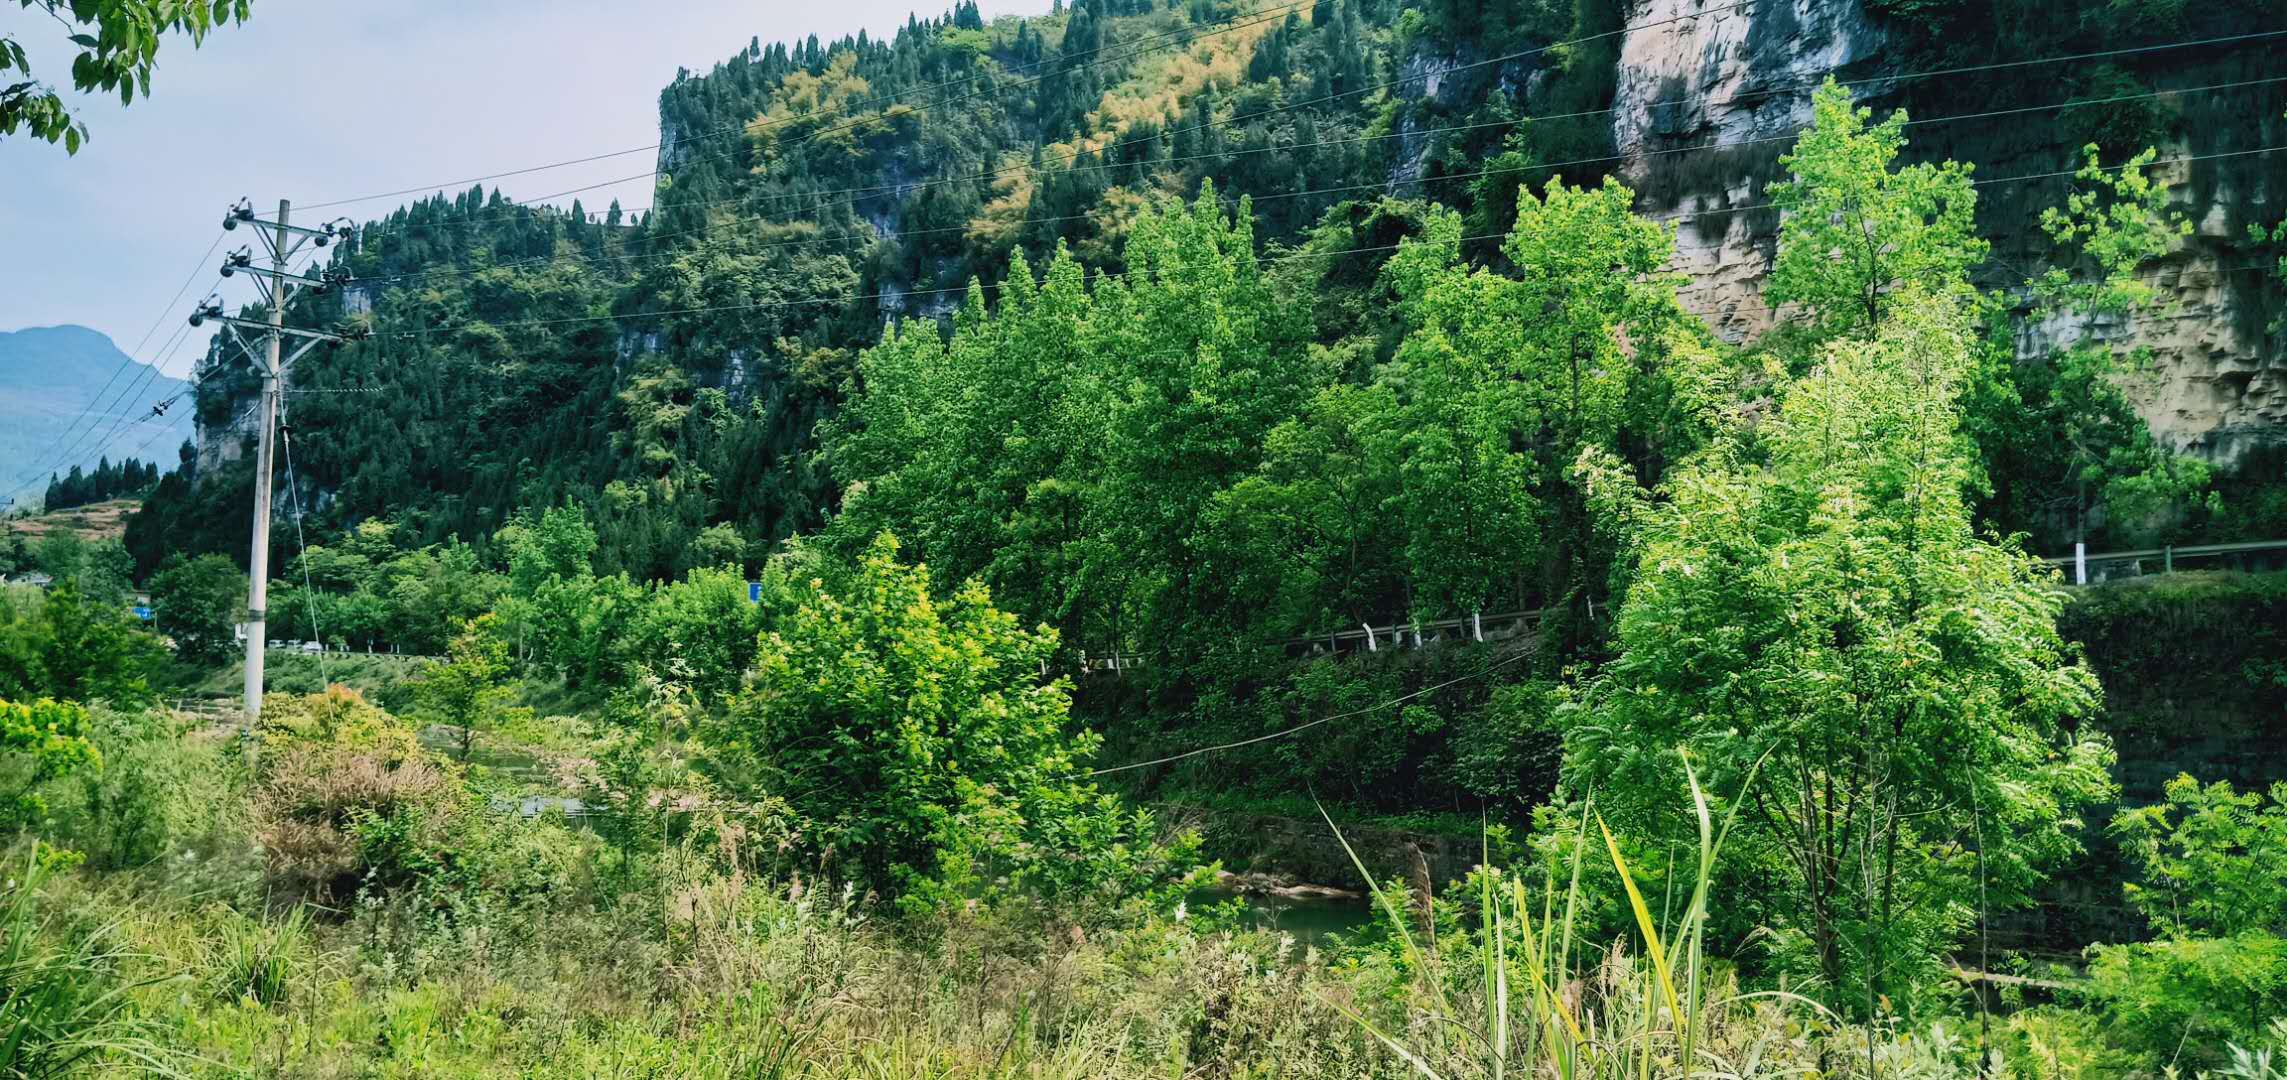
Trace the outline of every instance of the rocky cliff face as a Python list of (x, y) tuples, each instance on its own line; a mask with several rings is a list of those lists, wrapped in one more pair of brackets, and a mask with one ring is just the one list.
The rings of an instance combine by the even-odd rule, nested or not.
[[(1685, 301), (1729, 340), (1742, 341), (1772, 326), (1774, 314), (1760, 298), (1774, 252), (1778, 220), (1762, 195), (1792, 134), (1809, 121), (1811, 89), (1830, 72), (1880, 110), (1905, 103), (1917, 117), (1936, 115), (1907, 98), (1930, 81), (1905, 78), (1901, 32), (1867, 10), (1862, 0), (1770, 0), (1740, 9), (1718, 0), (1640, 0), (1628, 17), (1612, 120), (1615, 145), (1628, 158), (1622, 172), (1641, 193), (1640, 210), (1678, 225), (1676, 269), (1691, 277)], [(2278, 317), (2279, 291), (2262, 268), (2268, 257), (2249, 242), (2248, 226), (2287, 215), (2287, 156), (2252, 152), (2287, 143), (2287, 121), (2280, 120), (2282, 83), (2187, 94), (2155, 98), (2168, 122), (2160, 157), (2201, 159), (2159, 168), (2195, 229), (2181, 250), (2144, 271), (2161, 295), (2158, 309), (2130, 322), (2105, 325), (2054, 322), (2030, 328), (2019, 345), (2032, 356), (2089, 334), (2150, 351), (2153, 365), (2131, 388), (2141, 412), (2164, 441), (2225, 463), (2263, 441), (2287, 438), (2287, 359), (2270, 324)], [(1980, 183), (1980, 227), (1994, 243), (1987, 284), (2006, 288), (2043, 254), (2038, 211), (2062, 199), (2068, 180), (2060, 175), (2020, 182), (2009, 178), (2071, 171), (2079, 142), (2055, 112), (2033, 112), (1987, 121), (1937, 122), (1908, 129), (1914, 156), (1975, 162)], [(2287, 74), (2262, 40), (2233, 48), (2158, 51), (2134, 57), (2135, 74), (2155, 90), (2187, 89)], [(2024, 82), (2025, 97), (2002, 107), (2042, 104), (2071, 94), (2061, 82), (2029, 67), (2006, 76)]]

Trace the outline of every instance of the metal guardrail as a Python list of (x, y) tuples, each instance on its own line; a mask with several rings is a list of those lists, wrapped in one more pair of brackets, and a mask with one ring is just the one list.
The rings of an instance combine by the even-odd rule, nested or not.
[[(1491, 613), (1422, 622), (1393, 623), (1378, 627), (1365, 622), (1354, 628), (1276, 642), (1276, 646), (1291, 652), (1321, 655), (1360, 651), (1377, 652), (1386, 649), (1418, 648), (1450, 640), (1493, 641), (1511, 639), (1530, 632), (1533, 623), (1543, 613), (1538, 609)], [(1137, 651), (1106, 655), (1081, 655), (1082, 671), (1118, 671), (1150, 664), (1153, 654)]]
[(266, 652), (285, 654), (338, 657), (354, 657), (358, 656), (383, 657), (411, 660), (443, 660), (447, 658), (439, 655), (368, 649), (354, 649), (346, 647), (313, 647), (308, 643), (285, 640), (272, 640), (265, 645)]
[[(1420, 623), (1404, 622), (1377, 627), (1369, 624), (1306, 638), (1290, 639), (1277, 643), (1282, 648), (1320, 654), (1416, 647), (1434, 644), (1456, 635), (1469, 640), (1484, 641), (1512, 638), (1526, 631), (1542, 612), (1537, 609), (1460, 617)], [(2275, 552), (2278, 564), (2287, 568), (2287, 539), (2216, 544), (2161, 547), (2047, 557), (2040, 561), (2066, 570), (2074, 584), (2089, 584), (2119, 578), (2178, 572), (2178, 562), (2256, 557), (2254, 561), (2270, 563)], [(1124, 652), (1113, 655), (1082, 655), (1083, 671), (1115, 671), (1150, 664), (1152, 653)]]
[[(2278, 552), (2278, 561), (2287, 565), (2287, 539), (2216, 544), (2175, 546), (2092, 553), (2080, 552), (2070, 555), (2045, 558), (2043, 562), (2066, 570), (2073, 584), (2084, 585), (2119, 578), (2178, 572), (2178, 561), (2230, 559), (2271, 562), (2270, 555)], [(2156, 560), (2157, 568), (2146, 567)]]

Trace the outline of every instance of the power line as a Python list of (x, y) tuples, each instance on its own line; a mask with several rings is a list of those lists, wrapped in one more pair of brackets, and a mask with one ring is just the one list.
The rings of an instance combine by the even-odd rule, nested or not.
[(1091, 778), (1164, 764), (1284, 738), (1332, 722), (1373, 713), (1460, 683), (1483, 678), (1495, 671), (1533, 655), (1530, 651), (1519, 651), (1472, 674), (1457, 677), (1369, 706), (1319, 718), (1266, 734), (1186, 751), (1157, 758), (1091, 770), (1076, 778)]
[[(124, 425), (143, 418), (142, 414), (118, 411), (118, 407), (141, 393), (153, 382), (164, 365), (171, 362), (174, 354), (187, 330), (178, 329), (177, 334), (157, 359), (143, 365), (144, 370), (129, 378), (129, 382), (111, 402), (97, 411), (87, 414), (93, 422), (47, 463), (25, 477), (23, 484), (35, 483), (40, 474), (51, 474), (76, 462), (85, 460), (87, 453), (100, 453), (102, 447), (107, 446)], [(89, 447), (85, 442), (107, 418), (112, 420), (111, 426)]]
[[(304, 209), (317, 209), (443, 189), (665, 149), (666, 143), (662, 142), (438, 184), (419, 186), (311, 204)], [(893, 104), (906, 93), (923, 93), (990, 77), (990, 71), (864, 100), (830, 106), (754, 124), (725, 125), (690, 135), (685, 141), (695, 142), (729, 133), (771, 127), (882, 104)], [(1242, 23), (1237, 16), (1217, 29), (1194, 34), (1175, 44), (1186, 45), (1289, 16), (1315, 4), (1316, 0), (1299, 0)], [(1022, 67), (1034, 70), (1046, 65), (1188, 34), (1200, 28), (1187, 26), (1177, 30), (1104, 46), (1068, 56), (1046, 57)], [(1048, 79), (1120, 60), (1131, 60), (1155, 50), (1142, 50), (1127, 56), (1114, 57), (1019, 80), (1008, 88), (1037, 84)], [(516, 205), (543, 202), (569, 194), (642, 178), (645, 173), (533, 199), (515, 200)], [(926, 111), (982, 96), (974, 92), (912, 106), (916, 111)], [(795, 143), (803, 142), (855, 126), (851, 124), (809, 133)]]
[(223, 239), (222, 233), (217, 232), (208, 249), (201, 255), (174, 294), (163, 306), (159, 314), (133, 346), (127, 350), (121, 362), (114, 370), (111, 376), (95, 396), (99, 401), (121, 372), (128, 370), (135, 355), (141, 354), (151, 338), (174, 310), (180, 301), (207, 266), (207, 262), (218, 248)]
[[(222, 241), (222, 234), (218, 232), (207, 250), (199, 258), (193, 269), (134, 346), (124, 352), (121, 361), (90, 401), (90, 410), (82, 410), (56, 439), (66, 447), (49, 464), (26, 475), (17, 486), (36, 482), (38, 476), (65, 465), (79, 443), (101, 423), (100, 417), (125, 400), (128, 394), (125, 390), (108, 405), (98, 406), (122, 372), (129, 370), (152, 336), (174, 310)], [(89, 420), (89, 427), (73, 436), (82, 419)], [(162, 352), (166, 352), (170, 346), (162, 346)], [(65, 445), (66, 438), (73, 440)]]
[[(1906, 126), (1982, 119), (2287, 82), (2287, 75), (2106, 97), (1908, 120)], [(1531, 165), (1520, 169), (1482, 170), (1421, 178), (1413, 183), (1441, 182), (1511, 172), (1549, 170), (1606, 162), (1789, 141), (1799, 137), (1799, 132), (1723, 143), (1664, 148)], [(634, 263), (681, 256), (684, 252), (670, 251), (595, 257), (582, 252), (511, 261), (488, 267), (441, 267), (364, 280), (368, 283), (388, 284), (432, 276), (455, 276), (576, 260), (591, 265)], [(1222, 160), (1252, 154), (1412, 137), (1518, 124), (1525, 121), (1512, 119), (1282, 145), (1275, 145), (1157, 159), (1148, 164), (1163, 165), (1198, 160)], [(827, 236), (794, 238), (757, 245), (762, 249), (832, 243), (869, 242), (883, 238), (877, 233), (850, 232)], [(1389, 187), (1388, 183), (1380, 181), (1296, 191), (1249, 194), (1256, 202)], [(968, 231), (968, 224), (903, 231), (899, 237)], [(1091, 218), (1091, 213), (1025, 219), (1027, 225)], [(653, 235), (651, 239), (711, 232), (715, 224), (700, 228)], [(1136, 167), (1136, 163), (1119, 162), (1077, 167), (1081, 169), (1120, 169)], [(735, 220), (767, 223), (768, 215)], [(1560, 119), (1586, 113), (1536, 119)]]
[(319, 620), (317, 599), (307, 559), (308, 550), (291, 451), (291, 428), (281, 403), (280, 428), (289, 498), (292, 507), (297, 541), (298, 558), (305, 581), (305, 594), (313, 636), (320, 643), (319, 664), (322, 682), (330, 684), (329, 662), (326, 656), (325, 640)]
[[(811, 304), (842, 303), (889, 298), (940, 295), (967, 292), (969, 285), (915, 290), (885, 290), (872, 293), (827, 295), (740, 304), (714, 305), (590, 316), (573, 316), (486, 324), (498, 329), (654, 318), (664, 316), (775, 309)], [(1270, 263), (1302, 258), (1335, 257), (1397, 249), (1398, 243), (1323, 252), (1301, 252), (1261, 257), (1257, 262)], [(2159, 159), (2144, 163), (2144, 167), (2244, 156), (2277, 151), (2284, 148), (2275, 146), (2242, 151)], [(1776, 204), (1763, 203), (1701, 210), (1651, 219), (1665, 224), (1705, 216), (1771, 208)], [(1973, 181), (1972, 185), (1983, 186), (2077, 175), (2083, 170), (2073, 169)], [(375, 336), (405, 338), (449, 330), (483, 320), (468, 320), (393, 332)], [(1463, 243), (1502, 239), (1507, 233), (1487, 233), (1460, 237)], [(1006, 287), (1005, 283), (980, 283), (976, 287), (988, 291)], [(1099, 280), (1125, 279), (1126, 273), (1097, 275)], [(1448, 179), (1510, 170), (1484, 170), (1477, 174), (1455, 174)], [(1720, 146), (1679, 148), (1675, 151), (1725, 148)], [(2130, 165), (2104, 167), (2102, 171), (2118, 171)]]
[[(139, 376), (132, 378), (130, 386), (125, 390), (119, 404), (124, 404), (128, 397), (141, 395), (159, 378), (163, 366), (171, 362), (188, 335), (188, 327), (178, 329), (172, 344), (158, 360), (146, 366)], [(95, 444), (96, 448), (108, 445), (123, 428), (151, 417), (152, 413), (118, 411), (111, 426)], [(76, 455), (83, 460), (88, 451), (75, 447), (61, 456), (67, 460)], [(153, 409), (160, 409), (161, 405), (155, 403)]]
[[(1457, 66), (1439, 72), (1408, 75), (1219, 120), (1208, 120), (1190, 127), (1158, 133), (1148, 139), (1116, 141), (1097, 147), (1077, 150), (1061, 164), (1071, 164), (1090, 154), (1101, 154), (1163, 138), (1241, 123), (1428, 79), (1512, 61), (1633, 32), (1743, 9), (1762, 0), (1740, 0), (1731, 4), (1534, 47)], [(767, 199), (809, 198), (825, 195), (923, 189), (940, 184), (993, 178), (1033, 167), (1029, 164), (965, 176), (944, 178), (912, 184), (880, 185), (758, 196)], [(643, 173), (508, 203), (511, 208), (520, 208), (588, 190), (641, 179)], [(474, 216), (459, 222), (437, 224), (467, 228), (491, 219)], [(694, 201), (683, 206), (713, 205)], [(824, 206), (797, 212), (814, 212)]]

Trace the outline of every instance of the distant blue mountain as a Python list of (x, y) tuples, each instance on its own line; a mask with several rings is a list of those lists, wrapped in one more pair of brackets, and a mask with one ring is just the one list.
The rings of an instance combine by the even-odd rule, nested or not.
[(180, 443), (191, 435), (191, 409), (187, 401), (174, 404), (162, 420), (143, 420), (155, 402), (185, 389), (188, 385), (127, 357), (106, 335), (86, 327), (67, 325), (0, 332), (0, 497), (13, 496), (20, 504), (43, 493), (51, 471), (60, 475), (74, 465), (91, 468), (99, 459), (138, 456), (172, 468)]

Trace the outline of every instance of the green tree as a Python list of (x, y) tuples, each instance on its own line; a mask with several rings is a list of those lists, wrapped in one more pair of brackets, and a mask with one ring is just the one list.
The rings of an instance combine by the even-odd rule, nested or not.
[(2043, 211), (2042, 228), (2056, 246), (2056, 264), (2028, 282), (2038, 321), (2067, 328), (2048, 354), (2032, 364), (2012, 365), (2015, 414), (1995, 427), (1993, 442), (2004, 452), (1995, 482), (2006, 510), (2064, 518), (2071, 539), (2084, 542), (2100, 523), (2126, 528), (2151, 519), (2207, 486), (2210, 471), (2204, 461), (2169, 450), (2156, 439), (2121, 387), (2123, 382), (2149, 372), (2154, 365), (2148, 349), (2119, 350), (2090, 328), (2155, 310), (2155, 290), (2136, 276), (2139, 268), (2171, 252), (2192, 226), (2168, 204), (2168, 186), (2145, 171), (2157, 154), (2148, 148), (2117, 169), (2101, 166), (2096, 146), (2088, 146), (2076, 188), (2063, 205)]
[[(1705, 335), (1676, 306), (1674, 278), (1657, 273), (1673, 251), (1669, 232), (1630, 213), (1634, 193), (1614, 181), (1588, 191), (1552, 180), (1541, 195), (1518, 191), (1516, 220), (1501, 249), (1512, 272), (1469, 267), (1461, 260), (1460, 217), (1447, 211), (1430, 215), (1423, 240), (1407, 242), (1387, 268), (1406, 316), (1407, 336), (1380, 378), (1400, 399), (1390, 460), (1401, 463), (1394, 509), (1406, 540), (1411, 608), (1424, 616), (1446, 617), (1481, 608), (1496, 596), (1522, 602), (1536, 593), (1556, 603), (1601, 578), (1610, 560), (1568, 475), (1585, 452), (1621, 461), (1649, 476), (1700, 440), (1717, 365)], [(1526, 576), (1535, 563), (1543, 569), (1536, 582)]]
[(1616, 625), (1617, 656), (1566, 713), (1565, 783), (1626, 832), (1657, 839), (1673, 826), (1681, 745), (1712, 791), (1737, 792), (1757, 761), (1763, 765), (1740, 816), (1734, 874), (1756, 879), (1778, 967), (1810, 976), (1831, 1004), (1859, 1015), (1917, 1009), (1947, 948), (1970, 923), (1981, 895), (2003, 905), (2023, 902), (2044, 869), (2078, 848), (2076, 808), (2109, 792), (2107, 742), (2072, 726), (2098, 709), (2099, 687), (2054, 627), (2062, 597), (2045, 568), (2023, 552), (1978, 537), (1964, 496), (1973, 466), (1958, 428), (1957, 394), (1967, 368), (1966, 331), (1946, 301), (1890, 297), (1877, 336), (1834, 341), (1805, 379), (1784, 388), (1775, 416), (1713, 444), (1667, 480), (1640, 530), (1636, 576)]
[(1831, 78), (1814, 93), (1814, 124), (1779, 161), (1790, 176), (1769, 186), (1768, 197), (1783, 212), (1777, 256), (1765, 297), (1772, 306), (1800, 304), (1809, 309), (1821, 337), (1870, 333), (1898, 297), (1917, 294), (1959, 300), (1969, 293), (1968, 271), (1985, 260), (1988, 245), (1975, 234), (1975, 194), (1968, 167), (1950, 161), (1898, 167), (1895, 161), (1906, 144), (1904, 111), (1870, 126), (1871, 110), (1855, 107), (1850, 94)]
[(57, 582), (71, 585), (83, 596), (102, 604), (124, 604), (131, 590), (133, 563), (118, 540), (87, 541), (71, 530), (50, 530), (35, 547), (35, 559), (41, 570)]
[(748, 688), (716, 731), (718, 772), (729, 791), (782, 798), (797, 816), (814, 854), (830, 855), (837, 874), (919, 910), (963, 896), (1030, 896), (1053, 903), (1070, 919), (1090, 900), (1110, 903), (1171, 885), (1183, 875), (1181, 860), (1156, 842), (1152, 818), (1082, 779), (1098, 737), (1068, 731), (1069, 689), (1062, 679), (1043, 679), (1042, 664), (1056, 649), (1053, 631), (1026, 631), (973, 580), (942, 602), (933, 596), (930, 571), (898, 562), (896, 541), (885, 534), (866, 550), (846, 586), (818, 590), (764, 636)]
[(688, 674), (689, 688), (710, 704), (719, 704), (738, 691), (742, 677), (754, 665), (758, 638), (768, 612), (763, 604), (750, 601), (747, 580), (734, 568), (694, 569), (680, 581), (653, 586), (644, 598), (640, 610), (625, 629), (628, 656), (662, 669), (671, 662)]
[(431, 720), (457, 729), (459, 760), (467, 764), (477, 730), (494, 726), (515, 694), (508, 681), (511, 669), (507, 644), (500, 636), (498, 617), (489, 613), (468, 621), (451, 641), (444, 661), (427, 668), (416, 687), (416, 698)]
[(2124, 885), (2126, 896), (2156, 927), (2173, 936), (2225, 937), (2251, 930), (2287, 932), (2287, 785), (2274, 785), (2267, 791), (2236, 792), (2227, 781), (2203, 785), (2186, 774), (2168, 782), (2163, 803), (2124, 811), (2113, 820), (2112, 830), (2140, 871), (2142, 880)]
[(2167, 783), (2163, 803), (2123, 811), (2111, 827), (2141, 879), (2123, 884), (2126, 897), (2160, 933), (2155, 941), (2098, 946), (2091, 951), (2091, 989), (2124, 1042), (2169, 1060), (2184, 1059), (2197, 1066), (2221, 1063), (2224, 1043), (2251, 1044), (2287, 1004), (2287, 784), (2241, 793), (2225, 781), (2203, 785), (2184, 774)]
[(526, 513), (497, 537), (509, 550), (509, 595), (500, 608), (507, 630), (541, 662), (561, 672), (575, 684), (589, 684), (609, 674), (619, 633), (641, 600), (641, 590), (623, 574), (599, 576), (592, 566), (599, 539), (584, 510), (568, 504), (533, 515)]
[(9, 587), (0, 606), (0, 696), (23, 700), (45, 697), (82, 702), (101, 700), (132, 707), (150, 700), (150, 675), (164, 659), (165, 649), (155, 636), (143, 630), (121, 605), (89, 601), (77, 585), (67, 579), (44, 591), (28, 587)]
[(227, 660), (234, 646), (234, 629), (244, 609), (247, 590), (245, 577), (228, 557), (208, 553), (189, 560), (174, 559), (149, 580), (155, 624), (161, 633), (172, 639), (177, 656), (187, 661), (209, 665)]
[[(197, 45), (214, 26), (245, 21), (251, 0), (17, 0), (24, 10), (38, 9), (61, 25), (63, 35), (76, 51), (71, 68), (73, 88), (83, 92), (118, 92), (122, 104), (130, 104), (139, 93), (148, 97), (157, 52), (168, 34), (181, 34)], [(26, 129), (33, 137), (62, 144), (74, 154), (87, 137), (85, 125), (73, 119), (61, 96), (50, 86), (33, 79), (26, 52), (16, 38), (0, 35), (0, 137)], [(20, 77), (18, 81), (5, 81), (11, 71)]]

